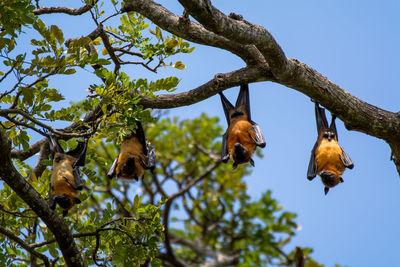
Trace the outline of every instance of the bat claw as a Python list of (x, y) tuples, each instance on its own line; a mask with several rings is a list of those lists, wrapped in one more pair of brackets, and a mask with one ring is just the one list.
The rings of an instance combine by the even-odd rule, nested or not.
[(235, 161), (232, 166), (232, 171), (236, 169), (238, 165)]
[(329, 188), (327, 187), (325, 187), (324, 190), (325, 195), (327, 195), (328, 191), (329, 193)]
[(255, 167), (255, 164), (253, 159), (249, 159), (251, 160), (249, 161), (252, 166)]

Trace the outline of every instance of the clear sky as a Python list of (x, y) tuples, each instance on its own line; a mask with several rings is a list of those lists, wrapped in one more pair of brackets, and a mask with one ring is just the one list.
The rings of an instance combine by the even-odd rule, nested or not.
[[(316, 139), (316, 133), (313, 103), (305, 95), (286, 87), (268, 82), (250, 84), (253, 120), (257, 122), (263, 131), (267, 144), (264, 150), (264, 158), (255, 160), (256, 165), (251, 176), (245, 178), (248, 183), (249, 192), (254, 199), (258, 199), (263, 191), (271, 189), (274, 197), (288, 210), (298, 214), (297, 222), (302, 226), (290, 246), (308, 246), (314, 249), (313, 258), (327, 266), (332, 266), (337, 263), (349, 266), (400, 266), (398, 252), (399, 228), (400, 180), (394, 165), (390, 160), (390, 148), (384, 141), (353, 131), (347, 131), (341, 121), (337, 121), (340, 143), (353, 160), (355, 168), (344, 173), (343, 178), (345, 182), (332, 189), (326, 197), (323, 192), (323, 185), (318, 177), (311, 182), (305, 178), (311, 150)], [(288, 57), (295, 58), (315, 69), (356, 97), (384, 109), (395, 112), (400, 110), (400, 93), (397, 80), (400, 76), (400, 30), (400, 1), (319, 1), (260, 1), (216, 0), (212, 3), (226, 14), (233, 12), (243, 15), (244, 19), (263, 26), (273, 35)], [(184, 70), (167, 69), (156, 75), (138, 68), (124, 69), (130, 76), (152, 79), (173, 75), (183, 79), (176, 92), (190, 90), (212, 79), (215, 74), (232, 71), (245, 66), (240, 59), (226, 51), (195, 45), (196, 49), (189, 55), (178, 55), (173, 61), (181, 60), (188, 67)], [(62, 88), (67, 100), (78, 100), (88, 94), (85, 90), (90, 83), (98, 82), (81, 70), (78, 76), (63, 76), (61, 80), (53, 81), (53, 86)], [(222, 125), (226, 125), (219, 97), (215, 96), (197, 104), (172, 110), (169, 114), (191, 119), (204, 111), (211, 116), (220, 116)], [(88, 34), (95, 28), (94, 24), (85, 22), (82, 18), (59, 15), (40, 16), (48, 23), (60, 24), (61, 19), (69, 19), (68, 25), (60, 25), (66, 38)], [(183, 7), (171, 0), (158, 1), (178, 14), (182, 14)], [(234, 102), (239, 88), (233, 88), (226, 91), (227, 96)], [(71, 1), (71, 5), (77, 7), (81, 5), (78, 1)], [(70, 3), (49, 1), (49, 5)]]

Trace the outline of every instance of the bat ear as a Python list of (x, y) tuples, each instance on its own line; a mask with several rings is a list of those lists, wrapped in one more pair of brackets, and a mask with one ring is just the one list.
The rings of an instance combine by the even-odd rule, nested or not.
[(327, 195), (328, 191), (329, 191), (329, 188), (327, 187), (325, 187), (324, 190), (325, 195)]
[(342, 177), (340, 177), (340, 182), (343, 183), (344, 181)]
[(78, 198), (75, 199), (75, 204), (80, 204), (81, 202), (82, 201)]

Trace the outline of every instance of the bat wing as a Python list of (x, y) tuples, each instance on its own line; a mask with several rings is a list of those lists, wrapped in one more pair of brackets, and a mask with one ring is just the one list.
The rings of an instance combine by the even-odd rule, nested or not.
[(72, 187), (76, 190), (80, 190), (80, 192), (83, 188), (83, 184), (82, 175), (80, 170), (79, 167), (75, 167), (74, 169), (73, 167), (74, 183), (75, 185)]
[(88, 137), (87, 139), (86, 137), (84, 142), (78, 142), (78, 144), (76, 148), (75, 149), (68, 152), (67, 153), (67, 154), (72, 156), (77, 159), (75, 163), (73, 164), (73, 168), (75, 168), (77, 166), (83, 166), (85, 165), (86, 149), (87, 151)]
[(144, 168), (145, 167), (147, 169), (154, 170), (156, 162), (156, 153), (154, 147), (152, 147), (147, 141), (146, 147), (147, 145), (148, 157), (148, 164), (145, 164)]
[(107, 176), (110, 180), (111, 179), (116, 175), (116, 169), (118, 162), (119, 155), (118, 155), (111, 166), (111, 167), (108, 173), (107, 172)]
[(148, 154), (148, 148), (144, 132), (142, 125), (140, 121), (136, 121), (137, 128), (136, 131), (135, 135), (136, 135), (143, 148), (143, 154), (147, 156)]
[(64, 151), (58, 142), (57, 137), (52, 133), (51, 133), (46, 136), (49, 138), (49, 145), (51, 153), (52, 158), (54, 158), (54, 154), (57, 153), (64, 153)]
[(235, 108), (237, 108), (243, 105), (245, 106), (245, 110), (247, 115), (248, 120), (251, 121), (250, 102), (249, 93), (249, 89), (248, 84), (245, 84), (240, 86), (240, 90), (235, 106)]
[(315, 152), (317, 148), (318, 144), (317, 142), (316, 142), (312, 150), (310, 159), (307, 172), (307, 177), (310, 181), (314, 179), (317, 174), (317, 168), (315, 162)]
[(317, 127), (318, 134), (323, 130), (329, 128), (326, 117), (325, 113), (325, 109), (320, 107), (318, 103), (316, 101), (315, 103), (315, 111)]
[(229, 116), (230, 110), (234, 109), (234, 107), (229, 101), (223, 94), (221, 91), (219, 94), (220, 95), (223, 108), (226, 118), (229, 127), (230, 123), (230, 114)]
[(353, 169), (354, 165), (351, 159), (346, 152), (342, 149), (342, 156), (340, 157), (345, 167), (350, 168), (348, 169)]
[(228, 132), (227, 130), (223, 136), (222, 143), (221, 155), (221, 159), (225, 164), (229, 159), (229, 153), (227, 147)]
[(263, 149), (266, 145), (266, 142), (264, 137), (259, 126), (255, 122), (251, 121), (253, 131), (255, 135), (255, 138), (252, 137), (251, 134), (249, 134), (251, 138), (252, 138), (256, 145), (262, 147)]
[(338, 140), (338, 135), (335, 121), (336, 117), (335, 115), (332, 115), (331, 123), (329, 127), (335, 134), (336, 138), (337, 142)]
[(55, 202), (53, 197), (52, 194), (52, 187), (50, 182), (49, 189), (49, 205), (52, 210), (54, 210), (56, 206), (56, 202)]

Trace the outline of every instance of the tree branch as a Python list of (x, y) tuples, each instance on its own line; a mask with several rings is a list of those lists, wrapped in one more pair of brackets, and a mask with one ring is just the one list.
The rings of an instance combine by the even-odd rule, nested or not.
[(15, 242), (32, 255), (33, 255), (36, 257), (41, 259), (46, 267), (48, 267), (50, 266), (48, 258), (44, 255), (36, 251), (32, 248), (16, 235), (13, 233), (4, 228), (5, 227), (0, 226), (0, 233), (4, 234), (6, 236), (11, 240)]
[(255, 67), (248, 67), (224, 74), (217, 74), (213, 79), (202, 85), (194, 89), (182, 93), (174, 94), (169, 94), (159, 95), (155, 98), (143, 97), (140, 102), (140, 104), (147, 108), (158, 108), (163, 109), (168, 108), (172, 108), (189, 105), (202, 101), (226, 89), (246, 83), (249, 83), (261, 81), (275, 81), (271, 74), (263, 69)]
[(217, 9), (212, 6), (210, 0), (179, 0), (179, 1), (191, 15), (207, 29), (217, 34), (244, 45), (254, 44), (263, 55), (268, 63), (274, 76), (278, 79), (286, 72), (287, 59), (283, 51), (269, 32), (264, 28), (260, 26), (252, 24), (246, 21), (241, 20), (237, 20), (237, 16), (229, 17), (225, 15)]
[(126, 12), (133, 11), (138, 12), (152, 21), (161, 28), (171, 33), (189, 41), (201, 44), (215, 47), (230, 51), (240, 57), (248, 64), (256, 64), (263, 61), (255, 47), (251, 45), (248, 47), (230, 40), (220, 35), (207, 30), (200, 24), (192, 22), (187, 18), (178, 16), (172, 13), (159, 4), (151, 0), (125, 0), (125, 5), (121, 10), (121, 12)]
[(43, 221), (54, 235), (61, 251), (68, 266), (85, 266), (81, 255), (67, 226), (61, 218), (52, 210), (50, 208), (48, 204), (39, 194), (17, 171), (11, 162), (10, 153), (10, 142), (3, 132), (4, 131), (0, 131), (0, 152), (0, 162), (3, 162), (0, 166), (0, 175), (5, 182), (17, 193), (19, 197), (27, 203), (32, 209)]

